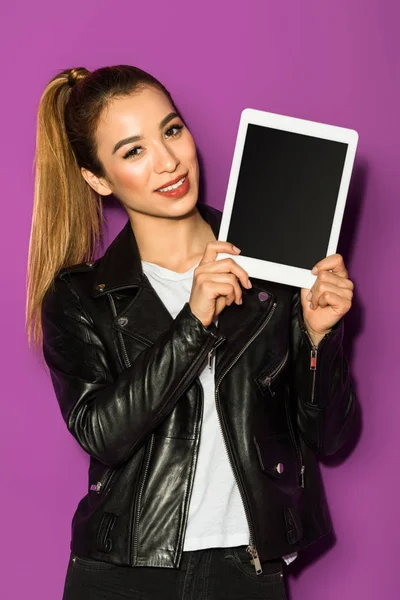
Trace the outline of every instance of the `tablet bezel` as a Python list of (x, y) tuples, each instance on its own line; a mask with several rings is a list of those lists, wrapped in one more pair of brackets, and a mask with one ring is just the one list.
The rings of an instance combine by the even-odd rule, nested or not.
[[(246, 108), (241, 114), (222, 217), (218, 239), (226, 242), (231, 217), (247, 132), (248, 125), (252, 124), (344, 143), (348, 145), (330, 234), (326, 256), (336, 253), (347, 196), (358, 140), (358, 134), (355, 130), (254, 109)], [(310, 270), (254, 258), (242, 254), (234, 256), (234, 260), (248, 272), (249, 276), (257, 278), (300, 287), (311, 288), (315, 281), (317, 276), (312, 274)], [(226, 253), (221, 253), (217, 255), (217, 260), (233, 256)], [(320, 261), (325, 257), (321, 256)]]

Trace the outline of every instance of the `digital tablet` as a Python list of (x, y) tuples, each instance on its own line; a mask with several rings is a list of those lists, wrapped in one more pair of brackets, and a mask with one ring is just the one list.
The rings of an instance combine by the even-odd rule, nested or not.
[[(317, 277), (310, 272), (314, 265), (325, 257), (336, 252), (359, 134), (354, 130), (252, 109), (244, 109), (241, 115), (218, 239), (231, 242), (242, 250), (240, 254), (233, 259), (248, 272), (249, 276), (305, 288), (311, 288)], [(228, 253), (219, 253), (217, 259), (229, 257)]]

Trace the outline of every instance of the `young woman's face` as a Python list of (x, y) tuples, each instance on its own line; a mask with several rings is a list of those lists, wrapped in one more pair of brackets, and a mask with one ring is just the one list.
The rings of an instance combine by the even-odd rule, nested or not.
[(156, 88), (147, 87), (129, 96), (115, 99), (104, 112), (99, 122), (96, 134), (99, 158), (105, 170), (106, 180), (102, 179), (102, 187), (96, 191), (104, 195), (113, 193), (127, 209), (153, 216), (176, 217), (189, 212), (198, 200), (199, 168), (195, 144), (191, 134), (183, 122), (176, 114), (167, 96)]

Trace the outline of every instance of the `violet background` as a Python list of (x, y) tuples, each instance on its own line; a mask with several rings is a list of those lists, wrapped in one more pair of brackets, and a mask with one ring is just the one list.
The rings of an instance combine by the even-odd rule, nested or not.
[[(45, 84), (55, 73), (69, 67), (84, 66), (92, 70), (100, 66), (124, 63), (134, 64), (156, 75), (169, 89), (192, 130), (202, 158), (206, 201), (222, 210), (241, 109), (250, 107), (356, 129), (360, 138), (339, 247), (355, 286), (353, 306), (346, 318), (345, 345), (362, 410), (362, 422), (351, 443), (339, 456), (323, 465), (323, 475), (337, 538), (318, 543), (290, 567), (291, 600), (397, 599), (398, 593), (397, 565), (399, 516), (398, 424), (400, 415), (398, 385), (399, 291), (399, 133), (399, 4), (393, 0), (305, 0), (294, 2), (206, 0), (196, 3), (179, 0), (139, 3), (71, 0), (64, 4), (41, 0), (34, 3), (2, 4), (1, 79), (2, 138), (1, 151), (3, 217), (0, 221), (1, 290), (1, 350), (2, 394), (0, 422), (1, 482), (1, 597), (10, 600), (34, 599), (49, 600), (61, 598), (69, 552), (70, 524), (75, 507), (86, 491), (87, 457), (64, 426), (48, 375), (27, 346), (25, 330), (25, 275), (33, 196), (32, 166), (37, 105)], [(126, 214), (114, 203), (108, 211), (107, 244), (125, 224)]]

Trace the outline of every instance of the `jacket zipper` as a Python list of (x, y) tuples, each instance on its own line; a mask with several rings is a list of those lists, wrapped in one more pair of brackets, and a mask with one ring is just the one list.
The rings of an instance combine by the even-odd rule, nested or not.
[(146, 462), (143, 476), (138, 494), (137, 501), (136, 515), (135, 519), (134, 528), (134, 542), (133, 540), (134, 548), (134, 560), (136, 560), (138, 548), (138, 528), (140, 517), (141, 500), (143, 492), (144, 486), (146, 480), (153, 448), (154, 442), (154, 434), (151, 434), (150, 445)]
[(276, 396), (275, 395), (275, 393), (272, 389), (271, 386), (273, 379), (275, 379), (281, 371), (285, 365), (287, 361), (289, 354), (289, 349), (288, 349), (283, 360), (282, 361), (269, 375), (264, 378), (264, 382), (267, 386), (272, 397)]
[(294, 447), (297, 455), (299, 465), (300, 477), (300, 484), (301, 488), (304, 488), (304, 480), (305, 466), (303, 463), (303, 459), (302, 454), (298, 446), (295, 436), (290, 416), (288, 410), (286, 402), (285, 403), (285, 409), (287, 417), (287, 420)]
[(228, 448), (227, 438), (225, 436), (224, 429), (222, 423), (222, 415), (220, 411), (218, 392), (219, 386), (222, 380), (253, 341), (260, 333), (268, 323), (272, 317), (278, 303), (274, 303), (271, 309), (263, 323), (242, 349), (229, 366), (220, 377), (216, 385), (215, 392), (215, 396), (217, 412), (219, 423), (226, 449), (229, 461), (237, 483), (242, 499), (244, 509), (248, 523), (250, 534), (249, 544), (246, 551), (252, 556), (252, 560), (257, 576), (263, 573), (255, 542), (255, 539), (253, 527), (249, 514), (247, 500), (244, 489), (236, 471), (231, 455)]
[(115, 472), (116, 471), (111, 468), (107, 468), (100, 479), (97, 483), (90, 486), (90, 490), (95, 492), (99, 494), (103, 491), (107, 483), (109, 483)]
[(312, 384), (311, 400), (311, 404), (313, 404), (315, 400), (315, 388), (316, 376), (317, 364), (318, 348), (320, 348), (323, 341), (328, 335), (328, 334), (324, 336), (320, 342), (318, 347), (313, 343), (306, 327), (301, 327), (307, 337), (309, 341), (311, 346), (310, 355), (310, 370), (313, 371)]
[(225, 337), (220, 339), (219, 339), (208, 353), (208, 359), (207, 357), (208, 366), (211, 370), (212, 366), (212, 360), (218, 346), (222, 344), (226, 339)]
[[(119, 330), (118, 334), (123, 353), (125, 365), (126, 368), (129, 368), (131, 365), (126, 349), (122, 334)], [(115, 303), (113, 298), (111, 294), (108, 294), (114, 318), (118, 315), (117, 314)]]

